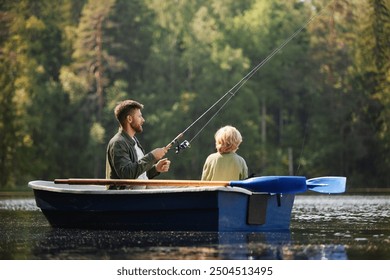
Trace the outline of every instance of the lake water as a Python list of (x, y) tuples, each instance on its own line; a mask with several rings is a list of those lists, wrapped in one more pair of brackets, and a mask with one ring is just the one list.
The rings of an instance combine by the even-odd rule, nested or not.
[(232, 259), (243, 260), (250, 259), (275, 260), (282, 259), (317, 260), (321, 259), (342, 260), (390, 260), (390, 195), (301, 195), (296, 197), (292, 214), (291, 229), (287, 232), (246, 233), (184, 232), (137, 232), (106, 230), (55, 229), (50, 227), (44, 216), (36, 206), (33, 198), (0, 198), (0, 260), (32, 260), (39, 259), (50, 260), (79, 259), (102, 260), (106, 259), (121, 260), (135, 259), (139, 260), (162, 259), (166, 260), (187, 259), (225, 260)]

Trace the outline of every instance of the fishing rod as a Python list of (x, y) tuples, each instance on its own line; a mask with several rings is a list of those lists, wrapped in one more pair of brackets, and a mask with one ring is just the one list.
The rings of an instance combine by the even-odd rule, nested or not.
[[(226, 105), (236, 94), (249, 79), (261, 68), (269, 61), (279, 52), (304, 29), (317, 17), (323, 13), (334, 0), (329, 2), (326, 6), (317, 13), (312, 16), (291, 35), (277, 47), (264, 59), (259, 63), (249, 72), (230, 89), (193, 122), (182, 132), (177, 135), (165, 148), (169, 149), (176, 144), (175, 150), (178, 155), (181, 151), (190, 147), (190, 143), (195, 139)], [(198, 132), (190, 141), (186, 140), (179, 144), (179, 139), (183, 137), (185, 133), (208, 113), (224, 99), (227, 97), (229, 96), (227, 99)]]

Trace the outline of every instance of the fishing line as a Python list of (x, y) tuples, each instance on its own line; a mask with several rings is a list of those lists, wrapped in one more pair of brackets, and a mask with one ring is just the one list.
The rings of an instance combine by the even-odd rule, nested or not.
[(191, 143), (204, 129), (211, 121), (223, 108), (230, 100), (234, 95), (231, 95), (221, 106), (205, 124), (196, 134), (189, 142)]
[[(202, 114), (193, 122), (182, 132), (171, 141), (171, 142), (165, 147), (169, 149), (176, 144), (176, 153), (178, 153), (182, 150), (190, 147), (190, 142), (194, 140), (204, 129), (210, 122), (221, 110), (251, 77), (261, 68), (269, 61), (279, 52), (292, 40), (313, 21), (316, 17), (320, 15), (327, 9), (329, 5), (335, 1), (335, 0), (329, 2), (326, 6), (317, 13), (310, 17), (306, 22), (284, 41), (277, 47), (264, 59), (258, 64), (239, 81), (229, 90)], [(224, 102), (221, 106), (211, 117), (206, 123), (190, 141), (186, 140), (179, 144), (178, 140), (190, 129), (209, 112), (223, 100), (223, 99), (230, 94), (229, 98)]]

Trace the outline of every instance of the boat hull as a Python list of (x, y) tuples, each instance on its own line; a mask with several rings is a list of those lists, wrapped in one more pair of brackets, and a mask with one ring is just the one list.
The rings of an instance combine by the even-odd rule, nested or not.
[(49, 222), (53, 227), (110, 229), (123, 229), (135, 231), (235, 231), (248, 232), (271, 231), (281, 231), (289, 229), (294, 198), (294, 194), (277, 195), (264, 193), (253, 193), (241, 188), (223, 187), (180, 188), (147, 190), (106, 190), (100, 186), (74, 186), (56, 185), (51, 182), (43, 181), (33, 181), (28, 184), (33, 188), (37, 206), (41, 209)]

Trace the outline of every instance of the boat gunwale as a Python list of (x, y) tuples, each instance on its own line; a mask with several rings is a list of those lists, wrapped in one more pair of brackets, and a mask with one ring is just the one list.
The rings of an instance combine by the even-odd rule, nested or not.
[(223, 186), (217, 187), (213, 186), (199, 187), (181, 187), (167, 186), (144, 189), (115, 190), (108, 190), (106, 186), (98, 185), (78, 185), (56, 184), (52, 181), (39, 180), (29, 181), (28, 186), (34, 190), (39, 190), (60, 193), (88, 194), (100, 194), (121, 195), (126, 194), (126, 195), (149, 194), (179, 193), (188, 192), (188, 193), (195, 192), (207, 192), (218, 191), (229, 192), (242, 193), (247, 195), (251, 195), (255, 193), (240, 187)]

